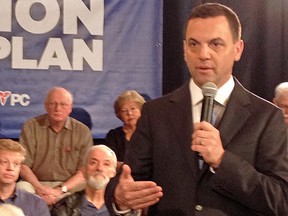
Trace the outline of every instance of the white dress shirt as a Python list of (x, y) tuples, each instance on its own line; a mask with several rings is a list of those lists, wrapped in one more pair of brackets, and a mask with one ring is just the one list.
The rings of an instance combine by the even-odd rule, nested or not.
[[(217, 102), (214, 105), (213, 112), (215, 113), (216, 117), (215, 128), (218, 125), (221, 119), (224, 112), (229, 98), (235, 85), (235, 83), (232, 76), (231, 76), (229, 80), (223, 85), (218, 89), (214, 99)], [(189, 87), (190, 91), (191, 98), (192, 104), (192, 117), (193, 123), (200, 122), (202, 105), (203, 96), (201, 88), (197, 86), (193, 80), (194, 79), (190, 79)], [(199, 158), (199, 166), (201, 170), (203, 165), (203, 160)], [(209, 168), (212, 173), (215, 173), (215, 170), (211, 167)]]
[[(196, 85), (192, 78), (191, 77), (189, 84), (191, 98), (192, 104), (192, 115), (193, 123), (200, 122), (201, 113), (203, 96), (201, 88)], [(231, 76), (229, 80), (223, 85), (218, 89), (216, 95), (214, 99), (217, 103), (221, 104), (224, 108), (226, 107), (228, 100), (235, 85), (235, 83), (232, 76)], [(223, 112), (221, 113), (216, 113), (218, 118), (218, 114), (222, 117), (224, 110), (226, 109), (222, 109), (222, 110), (218, 112)]]

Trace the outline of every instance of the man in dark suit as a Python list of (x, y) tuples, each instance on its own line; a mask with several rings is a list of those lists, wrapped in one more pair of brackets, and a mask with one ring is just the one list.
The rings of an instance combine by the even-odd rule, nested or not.
[[(169, 215), (178, 216), (189, 216), (198, 215), (213, 216), (236, 215), (240, 216), (263, 215), (288, 215), (288, 162), (286, 129), (280, 109), (246, 90), (232, 75), (233, 62), (240, 60), (244, 45), (241, 39), (241, 27), (238, 17), (231, 9), (219, 4), (212, 3), (202, 5), (194, 9), (190, 15), (185, 27), (184, 50), (184, 56), (191, 75), (191, 80), (179, 89), (161, 98), (151, 101), (144, 105), (136, 130), (131, 140), (131, 147), (124, 162), (128, 165), (123, 165), (121, 175), (111, 181), (106, 190), (106, 202), (112, 213), (132, 209), (139, 209), (149, 207), (149, 215), (165, 216)], [(218, 116), (215, 126), (205, 121), (200, 121), (202, 96), (201, 87), (207, 82), (212, 82), (216, 84), (218, 89), (215, 99)], [(199, 153), (202, 157), (204, 162), (203, 166), (199, 167)]]

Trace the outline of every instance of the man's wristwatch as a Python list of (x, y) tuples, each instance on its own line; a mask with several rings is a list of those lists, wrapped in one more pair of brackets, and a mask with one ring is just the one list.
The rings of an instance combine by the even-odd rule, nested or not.
[(68, 191), (67, 187), (64, 185), (62, 187), (61, 185), (61, 190), (63, 193), (67, 193)]

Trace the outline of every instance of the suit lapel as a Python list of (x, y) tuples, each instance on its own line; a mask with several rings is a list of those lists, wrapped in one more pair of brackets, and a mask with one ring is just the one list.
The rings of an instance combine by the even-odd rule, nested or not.
[[(191, 98), (189, 88), (189, 83), (186, 84), (175, 92), (171, 94), (170, 101), (173, 105), (173, 107), (168, 115), (173, 123), (173, 127), (177, 138), (180, 151), (182, 151), (185, 159), (189, 165), (194, 176), (200, 178), (203, 174), (209, 170), (209, 166), (205, 163), (201, 171), (201, 176), (199, 176), (200, 171), (198, 164), (198, 154), (191, 150), (191, 136), (193, 131)], [(248, 108), (250, 102), (249, 97), (246, 91), (235, 78), (235, 86), (232, 92), (226, 108), (221, 121), (218, 128), (220, 132), (222, 141), (224, 148), (232, 139), (237, 133), (243, 125), (247, 120), (251, 114)], [(178, 115), (174, 113), (179, 113)]]
[[(180, 151), (182, 151), (185, 159), (189, 165), (192, 172), (195, 177), (199, 174), (198, 159), (198, 154), (191, 150), (191, 140), (192, 140), (191, 136), (193, 131), (191, 98), (189, 88), (189, 83), (187, 83), (177, 91), (172, 94), (170, 98), (170, 102), (174, 105), (169, 116), (174, 123), (173, 127), (176, 134)], [(175, 110), (178, 114), (175, 115)]]
[(232, 92), (227, 105), (218, 129), (219, 129), (221, 135), (222, 143), (224, 147), (228, 144), (237, 133), (243, 125), (247, 120), (251, 114), (251, 113), (247, 107), (249, 106), (250, 102), (249, 96), (243, 86), (235, 79), (235, 86)]
[[(219, 125), (218, 129), (220, 132), (222, 143), (225, 150), (225, 146), (229, 143), (242, 127), (243, 125), (247, 120), (251, 114), (251, 113), (247, 107), (249, 107), (250, 101), (249, 97), (246, 91), (242, 85), (235, 79), (235, 86), (232, 92), (230, 97), (226, 108), (222, 118)], [(198, 183), (201, 179), (206, 172), (210, 172), (209, 169), (209, 165), (205, 163), (204, 164), (202, 168), (201, 173), (198, 179)]]

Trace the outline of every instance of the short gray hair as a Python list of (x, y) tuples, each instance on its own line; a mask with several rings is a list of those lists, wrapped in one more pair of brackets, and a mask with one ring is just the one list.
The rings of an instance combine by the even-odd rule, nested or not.
[(60, 91), (65, 92), (71, 101), (71, 104), (73, 104), (73, 94), (68, 90), (64, 88), (59, 86), (54, 86), (56, 87), (51, 88), (48, 92), (46, 96), (45, 102), (46, 104), (49, 100), (51, 95), (54, 91)]
[(133, 90), (127, 90), (123, 92), (117, 97), (117, 98), (114, 103), (114, 111), (117, 117), (119, 118), (119, 114), (122, 107), (125, 101), (129, 100), (132, 101), (138, 105), (140, 109), (141, 110), (144, 103), (146, 102), (143, 96), (138, 93), (137, 91)]
[(275, 89), (275, 98), (276, 98), (283, 94), (284, 93), (286, 93), (287, 95), (288, 91), (288, 82), (283, 82), (279, 84), (278, 84)]
[(107, 153), (107, 154), (112, 160), (114, 168), (116, 169), (117, 165), (117, 157), (115, 153), (112, 149), (107, 146), (103, 144), (97, 144), (99, 145), (95, 145), (89, 148), (86, 153), (85, 158), (85, 163), (87, 166), (88, 158), (91, 152), (97, 149), (101, 150)]

